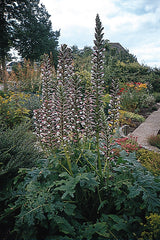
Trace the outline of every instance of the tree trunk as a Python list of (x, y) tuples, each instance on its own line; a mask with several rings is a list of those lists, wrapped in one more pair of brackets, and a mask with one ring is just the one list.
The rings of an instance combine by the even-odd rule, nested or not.
[(2, 60), (2, 79), (4, 88), (4, 92), (7, 92), (8, 89), (7, 82), (6, 70), (5, 57), (3, 57)]

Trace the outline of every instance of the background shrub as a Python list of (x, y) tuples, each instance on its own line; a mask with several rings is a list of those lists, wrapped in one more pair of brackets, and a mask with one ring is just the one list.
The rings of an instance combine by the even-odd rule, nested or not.
[(145, 107), (146, 108), (154, 104), (155, 102), (154, 96), (149, 93), (149, 91), (148, 87), (146, 83), (142, 83), (138, 82), (139, 83), (134, 83), (130, 82), (132, 83), (127, 83), (120, 89), (121, 101), (121, 108), (124, 110), (136, 113), (139, 113), (141, 109)]
[(29, 111), (27, 108), (23, 107), (24, 101), (26, 101), (27, 98), (29, 98), (29, 95), (23, 93), (19, 93), (9, 92), (8, 94), (4, 94), (4, 97), (0, 96), (0, 125), (3, 126), (11, 128), (17, 124), (18, 124), (27, 120), (29, 120)]
[(142, 115), (136, 114), (135, 113), (122, 110), (119, 110), (120, 115), (119, 118), (120, 125), (122, 126), (127, 124), (128, 125), (131, 127), (136, 127), (141, 124), (141, 123), (145, 121), (145, 119)]
[(160, 154), (155, 152), (144, 149), (141, 149), (137, 151), (137, 155), (138, 159), (144, 167), (145, 167), (150, 171), (156, 175), (159, 175), (160, 173)]
[(40, 94), (38, 92), (35, 94), (27, 94), (28, 97), (24, 99), (23, 103), (21, 103), (22, 107), (23, 107), (28, 110), (29, 110), (28, 116), (31, 118), (33, 117), (33, 110), (38, 109), (40, 108), (41, 104), (41, 98), (42, 98)]
[(160, 239), (160, 215), (159, 215), (155, 213), (152, 213), (148, 216), (146, 216), (146, 223), (144, 225), (144, 230), (141, 234), (142, 239), (141, 237), (139, 240), (147, 240), (149, 239), (151, 240), (158, 239), (156, 240)]
[(160, 93), (158, 92), (154, 92), (153, 95), (155, 98), (155, 100), (157, 103), (160, 102)]
[(8, 86), (9, 90), (14, 91), (18, 91), (33, 92), (40, 91), (41, 89), (41, 79), (40, 68), (39, 66), (35, 64), (31, 64), (30, 60), (24, 60), (24, 62), (22, 63), (18, 63), (18, 65), (14, 67), (14, 69), (8, 77)]

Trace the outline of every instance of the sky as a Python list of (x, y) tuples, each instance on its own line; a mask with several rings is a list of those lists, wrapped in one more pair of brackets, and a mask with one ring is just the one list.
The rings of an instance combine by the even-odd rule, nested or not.
[(85, 47), (83, 46), (88, 46), (93, 47), (95, 20), (97, 13), (99, 14), (104, 30), (104, 39), (107, 39), (111, 42), (118, 42), (132, 54), (136, 56), (139, 63), (152, 67), (160, 68), (160, 0), (41, 0), (40, 2), (44, 4), (47, 10), (51, 16), (50, 19), (52, 23), (53, 30), (60, 30), (59, 45), (66, 44), (70, 47), (75, 45), (80, 49)]

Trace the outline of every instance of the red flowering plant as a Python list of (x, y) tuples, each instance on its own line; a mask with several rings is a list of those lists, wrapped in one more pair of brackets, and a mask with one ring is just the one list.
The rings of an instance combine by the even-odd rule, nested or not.
[(127, 137), (124, 137), (116, 139), (114, 141), (112, 145), (112, 153), (114, 156), (118, 156), (119, 158), (119, 155), (120, 151), (125, 150), (128, 154), (135, 151), (139, 150), (142, 147), (138, 144), (137, 139), (137, 137), (131, 136)]

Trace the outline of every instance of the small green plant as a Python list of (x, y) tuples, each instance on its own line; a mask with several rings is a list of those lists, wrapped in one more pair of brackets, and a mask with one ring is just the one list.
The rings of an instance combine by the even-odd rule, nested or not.
[(148, 140), (149, 144), (156, 147), (160, 149), (160, 134), (159, 134), (155, 136), (154, 135), (149, 137)]
[(145, 167), (154, 174), (157, 175), (159, 175), (160, 173), (160, 154), (153, 151), (151, 151), (144, 149), (139, 149), (137, 152), (137, 157), (138, 159), (144, 167)]
[(140, 240), (146, 240), (151, 239), (149, 240), (153, 240), (157, 239), (156, 240), (160, 239), (160, 215), (159, 215), (156, 213), (152, 213), (148, 216), (146, 216), (146, 222), (147, 223), (143, 224), (145, 230), (141, 233), (141, 238), (138, 239)]

